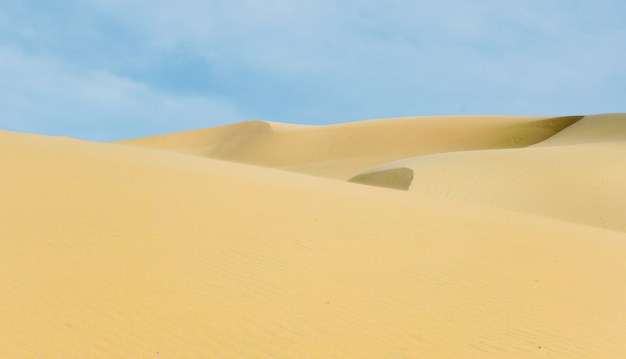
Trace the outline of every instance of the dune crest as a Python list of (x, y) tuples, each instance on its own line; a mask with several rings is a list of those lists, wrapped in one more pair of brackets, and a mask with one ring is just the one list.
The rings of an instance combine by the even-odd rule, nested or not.
[(603, 114), (586, 116), (580, 121), (554, 135), (544, 141), (537, 143), (537, 146), (576, 145), (583, 144), (605, 142), (624, 142), (626, 139), (626, 114), (622, 113), (615, 113), (613, 114)]
[(482, 149), (525, 147), (542, 141), (578, 120), (577, 116), (556, 118), (511, 116), (441, 116), (437, 117), (416, 117), (373, 120), (326, 126), (292, 125), (259, 121), (254, 121), (208, 129), (129, 140), (121, 143), (186, 153), (236, 162), (287, 170), (301, 173), (346, 180), (371, 167), (395, 160), (426, 154)]
[[(550, 138), (581, 120), (585, 116), (564, 116), (562, 117), (556, 117), (533, 121), (528, 122), (511, 126), (510, 130), (511, 134), (511, 138), (504, 142), (501, 148), (524, 147), (540, 143)], [(510, 146), (511, 143), (516, 144), (516, 146)]]

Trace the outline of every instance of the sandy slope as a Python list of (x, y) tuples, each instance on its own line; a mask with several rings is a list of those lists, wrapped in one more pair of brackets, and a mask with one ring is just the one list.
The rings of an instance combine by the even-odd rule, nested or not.
[(622, 114), (588, 116), (553, 136), (528, 148), (447, 153), (403, 159), (367, 170), (352, 181), (393, 187), (400, 182), (392, 174), (400, 172), (411, 178), (410, 184), (404, 183), (401, 187), (413, 191), (522, 211), (620, 231), (626, 232), (626, 115)]
[[(265, 168), (260, 159), (251, 166), (198, 156), (212, 130), (202, 130), (150, 145), (159, 149), (0, 132), (0, 201), (0, 358), (331, 358), (589, 358), (625, 358), (626, 309), (626, 234), (548, 217), (475, 204), (414, 191), (405, 192)], [(470, 149), (510, 147), (524, 137), (523, 146), (540, 142), (533, 119), (505, 119), (508, 135), (477, 120), (464, 131), (454, 130), (461, 121), (447, 122), (453, 137), (443, 131), (422, 135), (429, 153), (459, 150), (452, 137)], [(375, 153), (386, 152), (378, 159), (397, 158), (409, 150), (398, 144), (392, 151), (368, 136), (359, 137), (358, 147), (372, 141), (373, 149), (358, 166), (355, 157), (344, 162), (353, 169), (374, 162)], [(221, 136), (221, 157), (235, 156), (243, 145), (277, 139), (276, 135), (258, 138), (254, 129), (251, 139)], [(556, 137), (527, 149), (539, 157), (568, 148)], [(602, 137), (579, 146), (594, 146), (592, 152), (622, 153)], [(318, 163), (319, 175), (340, 178), (348, 172)], [(336, 127), (385, 129), (385, 120)], [(308, 132), (308, 128), (270, 124), (271, 131)], [(285, 139), (295, 152), (283, 158), (301, 159), (308, 151)], [(622, 190), (604, 185), (604, 204)], [(291, 166), (280, 158), (273, 166), (281, 168)], [(331, 157), (350, 152), (344, 146), (333, 153)], [(316, 147), (301, 134), (302, 146)], [(548, 174), (560, 177), (566, 165)], [(573, 177), (560, 186), (578, 186)], [(582, 119), (581, 125), (603, 131)], [(411, 125), (405, 119), (389, 125)], [(210, 156), (219, 158), (212, 144)], [(619, 211), (619, 198), (612, 201)], [(264, 122), (251, 125), (267, 128)], [(483, 136), (490, 127), (493, 135)]]

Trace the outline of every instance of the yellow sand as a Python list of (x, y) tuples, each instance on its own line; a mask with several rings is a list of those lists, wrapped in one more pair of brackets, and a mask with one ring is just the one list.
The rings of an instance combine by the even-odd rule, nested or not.
[(122, 143), (162, 149), (218, 159), (288, 170), (301, 173), (345, 180), (373, 166), (399, 159), (426, 154), (477, 149), (522, 147), (534, 144), (553, 135), (563, 128), (578, 120), (579, 116), (561, 118), (497, 116), (450, 116), (446, 117), (395, 118), (317, 127), (254, 121), (208, 129), (129, 140)]
[[(603, 358), (626, 358), (626, 234), (624, 230), (624, 115), (589, 117), (557, 127), (536, 122), (548, 118), (478, 117), (418, 118), (370, 121), (323, 127), (311, 127), (254, 122), (115, 144), (0, 132), (0, 317), (0, 358)], [(404, 167), (415, 171), (408, 192), (343, 181), (391, 160), (404, 165), (388, 164), (385, 169)], [(545, 206), (536, 200), (545, 196), (551, 197)]]
[(356, 177), (352, 181), (375, 184), (374, 177), (395, 170), (413, 169), (413, 179), (410, 186), (411, 191), (433, 194), (444, 197), (517, 210), (579, 223), (626, 232), (626, 114), (588, 116), (544, 141), (529, 147), (516, 149), (497, 149), (485, 151), (471, 151), (421, 156), (400, 160), (373, 168)]

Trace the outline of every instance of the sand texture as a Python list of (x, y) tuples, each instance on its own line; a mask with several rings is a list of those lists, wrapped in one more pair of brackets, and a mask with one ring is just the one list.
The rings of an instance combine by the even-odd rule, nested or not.
[(626, 348), (626, 114), (557, 117), (460, 116), (384, 119), (325, 126), (306, 126), (257, 121), (113, 143), (101, 143), (0, 131), (0, 358), (625, 358)]

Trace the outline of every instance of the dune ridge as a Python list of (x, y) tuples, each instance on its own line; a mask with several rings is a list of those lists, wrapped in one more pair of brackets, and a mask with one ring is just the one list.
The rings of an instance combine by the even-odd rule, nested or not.
[[(0, 358), (387, 358), (557, 358), (625, 358), (626, 303), (626, 233), (622, 232), (624, 142), (620, 134), (623, 114), (548, 121), (544, 117), (444, 118), (377, 120), (321, 128), (261, 122), (253, 122), (119, 143), (101, 143), (0, 131), (0, 180)], [(360, 167), (363, 173), (381, 172), (375, 187), (345, 181)], [(380, 187), (388, 184), (408, 186), (404, 192)], [(350, 168), (344, 171), (328, 163), (334, 159)], [(606, 225), (594, 220), (600, 213)], [(352, 134), (352, 142), (338, 139)], [(334, 133), (336, 140), (323, 139)]]
[(537, 143), (536, 146), (557, 145), (574, 145), (603, 142), (623, 142), (626, 138), (626, 114), (622, 113), (607, 114), (589, 115), (567, 127), (543, 141)]
[(292, 125), (261, 121), (253, 121), (214, 128), (124, 141), (121, 143), (181, 152), (206, 157), (281, 169), (302, 173), (345, 180), (368, 168), (390, 161), (426, 154), (479, 149), (522, 147), (537, 143), (549, 137), (578, 120), (580, 116), (554, 118), (521, 116), (440, 116), (436, 117), (413, 117), (363, 121), (359, 122), (325, 126)]
[(396, 169), (411, 169), (415, 174), (410, 187), (411, 191), (432, 194), (466, 201), (522, 211), (620, 231), (626, 231), (626, 149), (626, 115), (620, 114), (586, 116), (542, 141), (525, 148), (488, 150), (438, 154), (399, 160), (367, 170), (349, 181), (393, 187), (394, 178), (383, 180), (377, 178)]

